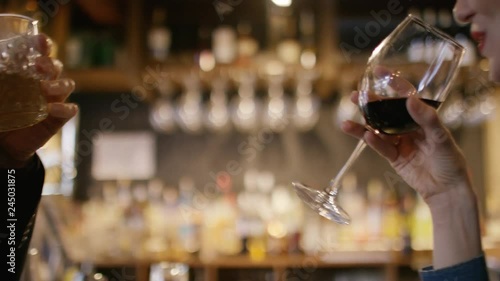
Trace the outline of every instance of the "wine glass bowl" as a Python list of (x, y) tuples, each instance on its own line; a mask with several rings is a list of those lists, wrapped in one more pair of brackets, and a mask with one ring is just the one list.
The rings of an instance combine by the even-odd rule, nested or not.
[[(447, 97), (451, 83), (457, 73), (461, 59), (464, 53), (464, 48), (450, 36), (432, 27), (416, 17), (409, 15), (373, 52), (369, 59), (363, 76), (359, 84), (359, 106), (368, 126), (376, 132), (387, 134), (403, 134), (418, 129), (417, 125), (406, 110), (406, 101), (408, 97), (415, 95), (431, 106), (437, 109)], [(414, 61), (412, 54), (415, 50), (415, 46), (419, 46), (419, 51), (423, 53), (421, 61)]]
[[(419, 128), (406, 108), (406, 102), (409, 97), (416, 96), (429, 105), (437, 109), (447, 97), (451, 85), (458, 71), (465, 49), (451, 37), (409, 14), (372, 52), (358, 86), (358, 106), (364, 118), (366, 129), (378, 134), (393, 135), (399, 135), (411, 132)], [(330, 180), (329, 186), (320, 191), (298, 182), (294, 182), (293, 186), (297, 194), (305, 204), (322, 216), (332, 221), (342, 224), (350, 224), (350, 218), (347, 212), (338, 205), (337, 198), (340, 190), (342, 178), (359, 156), (366, 146), (365, 142), (361, 139), (352, 153), (341, 169), (334, 178)], [(424, 54), (421, 61), (414, 61), (411, 52), (415, 48), (415, 44), (419, 44), (420, 51)]]

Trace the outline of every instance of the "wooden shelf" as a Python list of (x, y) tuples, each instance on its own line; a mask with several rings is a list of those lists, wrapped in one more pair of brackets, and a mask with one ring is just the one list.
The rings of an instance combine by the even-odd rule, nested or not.
[[(132, 257), (115, 256), (103, 257), (96, 257), (82, 256), (74, 253), (78, 247), (74, 245), (70, 246), (64, 242), (68, 256), (75, 262), (82, 262), (88, 260), (101, 267), (115, 267), (127, 265), (148, 265), (161, 262), (169, 262), (184, 263), (193, 268), (247, 269), (258, 268), (295, 268), (306, 267), (329, 268), (359, 268), (393, 266), (411, 266), (413, 256), (404, 256), (400, 251), (378, 251), (374, 252), (358, 251), (344, 251), (334, 252), (316, 255), (296, 254), (290, 255), (270, 255), (260, 260), (256, 260), (247, 255), (223, 256), (218, 256), (209, 260), (202, 260), (196, 256), (188, 257), (179, 257), (175, 258), (171, 257), (152, 256)], [(431, 251), (420, 251), (414, 254), (421, 259), (426, 260), (430, 263), (431, 255)]]
[(138, 83), (138, 79), (135, 75), (124, 72), (117, 69), (109, 68), (94, 68), (96, 69), (74, 70), (65, 71), (64, 76), (65, 76), (74, 80), (76, 84), (76, 92), (94, 92), (105, 93), (130, 92)]
[[(140, 77), (139, 69), (143, 68), (142, 57), (144, 53), (142, 41), (144, 32), (143, 24), (143, 2), (127, 0), (127, 1), (108, 0), (99, 2), (97, 6), (87, 1), (79, 1), (62, 5), (59, 13), (51, 20), (53, 28), (48, 33), (54, 41), (58, 47), (59, 57), (64, 64), (66, 46), (67, 40), (72, 36), (71, 21), (72, 6), (78, 4), (82, 5), (83, 9), (89, 13), (91, 18), (102, 24), (115, 24), (120, 21), (119, 17), (127, 17), (127, 22), (123, 27), (123, 36), (126, 40), (124, 48), (126, 61), (120, 65), (107, 68), (71, 69), (67, 69), (63, 72), (63, 76), (71, 78), (76, 82), (76, 92), (87, 93), (112, 93), (129, 92), (136, 86), (140, 85)], [(124, 7), (123, 15), (116, 10), (120, 5)], [(98, 8), (102, 10), (95, 10)]]

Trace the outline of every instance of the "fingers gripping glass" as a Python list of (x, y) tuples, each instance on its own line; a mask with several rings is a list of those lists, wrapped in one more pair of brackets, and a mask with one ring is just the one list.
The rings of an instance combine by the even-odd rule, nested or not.
[[(430, 26), (410, 14), (397, 26), (395, 30), (376, 47), (369, 58), (364, 74), (359, 84), (359, 92), (358, 105), (365, 119), (367, 129), (377, 134), (398, 135), (413, 131), (419, 127), (411, 117), (406, 108), (406, 101), (408, 97), (415, 95), (431, 106), (438, 108), (448, 94), (450, 85), (459, 70), (459, 65), (465, 51), (463, 47), (450, 37), (442, 32)], [(350, 224), (350, 218), (347, 212), (339, 205), (337, 200), (343, 177), (367, 145), (364, 141), (360, 140), (351, 155), (336, 176), (330, 180), (328, 187), (323, 190), (314, 189), (302, 183), (292, 182), (299, 197), (310, 207), (324, 217), (341, 224)], [(421, 52), (421, 59), (416, 63), (412, 58), (411, 53), (416, 51)]]
[(47, 104), (40, 87), (40, 80), (44, 78), (42, 74), (38, 71), (36, 62), (42, 55), (39, 50), (38, 35), (38, 22), (30, 18), (13, 14), (0, 14), (0, 95), (1, 99), (0, 108), (0, 132), (12, 130), (27, 127), (35, 124), (41, 121), (47, 117)]

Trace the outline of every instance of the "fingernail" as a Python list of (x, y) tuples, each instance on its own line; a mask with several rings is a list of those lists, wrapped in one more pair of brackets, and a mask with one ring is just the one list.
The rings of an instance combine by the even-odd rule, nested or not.
[(51, 91), (57, 88), (62, 88), (61, 90), (65, 91), (66, 92), (71, 92), (75, 89), (75, 84), (73, 80), (71, 79), (62, 79), (58, 80), (50, 80), (42, 81), (42, 84), (48, 92), (49, 96), (52, 93), (57, 94), (59, 93), (55, 91)]
[(410, 108), (410, 110), (418, 114), (422, 113), (424, 109), (423, 105), (422, 107), (422, 103), (417, 97), (413, 96), (410, 96), (408, 100), (408, 105)]
[(345, 130), (347, 130), (351, 128), (351, 126), (350, 122), (349, 122), (346, 120), (345, 120), (341, 122), (341, 128)]
[(54, 45), (53, 41), (50, 37), (46, 37), (46, 42), (48, 53), (50, 54), (52, 50), (53, 45)]
[(78, 107), (76, 104), (66, 103), (51, 103), (53, 104), (49, 104), (49, 114), (54, 117), (59, 118), (70, 118), (74, 116), (78, 111)]
[(61, 71), (62, 71), (64, 66), (60, 60), (55, 59), (53, 60), (52, 61), (52, 62), (55, 68)]

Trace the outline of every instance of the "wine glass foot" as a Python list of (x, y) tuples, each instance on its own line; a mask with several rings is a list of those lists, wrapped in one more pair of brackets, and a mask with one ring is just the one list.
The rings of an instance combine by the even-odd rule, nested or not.
[(339, 224), (350, 224), (351, 220), (349, 215), (343, 208), (338, 205), (334, 196), (328, 193), (311, 188), (301, 183), (293, 182), (292, 184), (297, 194), (302, 200), (308, 206), (322, 216), (326, 218)]

